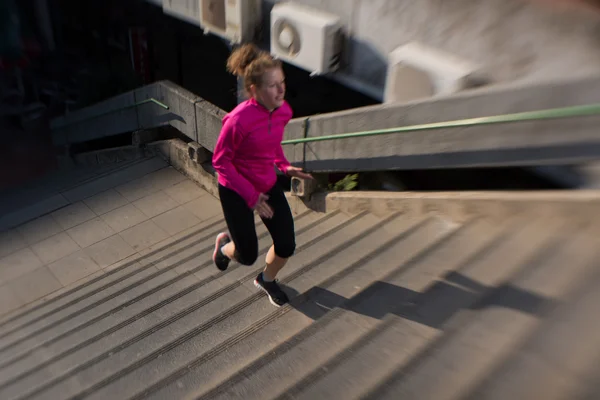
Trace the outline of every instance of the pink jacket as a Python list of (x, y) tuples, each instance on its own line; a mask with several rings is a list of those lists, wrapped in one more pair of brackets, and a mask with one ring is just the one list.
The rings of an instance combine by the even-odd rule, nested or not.
[(276, 182), (276, 175), (274, 166), (285, 173), (290, 165), (283, 152), (281, 143), (286, 125), (292, 117), (292, 110), (287, 102), (277, 109), (270, 112), (253, 98), (243, 102), (223, 118), (223, 125), (214, 150), (213, 159), (213, 166), (218, 173), (218, 182), (222, 185), (237, 192), (246, 202), (250, 208), (254, 207), (257, 201), (259, 193), (264, 193), (270, 190)]

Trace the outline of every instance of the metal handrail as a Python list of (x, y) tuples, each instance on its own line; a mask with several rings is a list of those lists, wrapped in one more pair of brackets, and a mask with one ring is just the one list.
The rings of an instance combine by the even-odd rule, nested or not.
[(132, 108), (134, 108), (147, 103), (153, 103), (167, 110), (169, 109), (169, 106), (161, 102), (154, 98), (148, 98), (148, 99), (126, 106), (111, 110), (79, 120), (64, 125), (70, 125), (77, 124), (108, 115), (125, 110)]
[(449, 128), (464, 127), (484, 125), (553, 119), (573, 117), (600, 115), (600, 103), (595, 104), (547, 109), (543, 110), (474, 118), (432, 123), (413, 125), (391, 128), (321, 136), (315, 137), (307, 137), (296, 139), (285, 140), (280, 143), (283, 145), (305, 143), (332, 140), (381, 135), (396, 133), (401, 133)]

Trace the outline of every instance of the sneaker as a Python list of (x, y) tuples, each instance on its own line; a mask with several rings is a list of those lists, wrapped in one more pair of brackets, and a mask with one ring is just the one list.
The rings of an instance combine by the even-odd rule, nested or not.
[(227, 233), (220, 233), (217, 237), (215, 243), (215, 249), (212, 257), (213, 261), (219, 270), (224, 271), (227, 269), (229, 264), (231, 260), (227, 256), (222, 253), (221, 248), (225, 245), (232, 241)]
[(260, 289), (264, 291), (268, 296), (270, 301), (274, 306), (279, 307), (285, 304), (289, 301), (288, 296), (283, 291), (277, 283), (277, 280), (270, 282), (264, 282), (263, 277), (262, 271), (257, 277), (254, 282), (255, 286)]

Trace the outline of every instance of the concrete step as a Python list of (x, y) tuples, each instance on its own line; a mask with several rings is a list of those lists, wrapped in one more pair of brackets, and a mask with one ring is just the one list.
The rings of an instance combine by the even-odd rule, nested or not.
[[(216, 234), (226, 229), (215, 198), (201, 197), (184, 209), (193, 212), (210, 203), (213, 211), (190, 226), (173, 231), (158, 243), (141, 246), (124, 263), (111, 264), (75, 283), (64, 286), (0, 320), (0, 399), (119, 399), (242, 398), (246, 399), (381, 398), (509, 398), (584, 398), (598, 392), (595, 367), (600, 359), (600, 338), (596, 314), (600, 273), (595, 262), (597, 227), (593, 218), (594, 202), (568, 200), (569, 195), (545, 202), (541, 193), (526, 208), (510, 205), (521, 200), (489, 194), (485, 201), (498, 205), (467, 213), (449, 210), (469, 202), (468, 196), (417, 194), (424, 199), (419, 208), (397, 204), (358, 212), (368, 202), (399, 202), (374, 196), (341, 206), (341, 210), (317, 213), (293, 203), (298, 247), (294, 257), (278, 277), (292, 301), (282, 308), (274, 308), (252, 282), (272, 241), (259, 217), (255, 217), (261, 258), (252, 268), (233, 263), (226, 272), (217, 271), (210, 261)], [(66, 202), (83, 200), (116, 185), (130, 203), (186, 178), (158, 161), (145, 161), (65, 186), (60, 193)], [(197, 188), (187, 185), (176, 197), (191, 198)], [(460, 224), (439, 216), (452, 216)]]
[[(202, 379), (215, 379), (231, 370), (222, 364), (224, 355), (231, 363), (231, 351), (239, 351), (239, 347), (248, 345), (246, 338), (270, 332), (277, 326), (278, 333), (273, 340), (263, 336), (262, 341), (275, 345), (286, 337), (290, 337), (302, 327), (309, 323), (318, 316), (307, 314), (298, 315), (294, 323), (280, 325), (279, 319), (290, 307), (274, 311), (268, 302), (262, 301), (254, 302), (235, 319), (245, 320), (244, 326), (239, 323), (230, 320), (216, 326), (216, 330), (207, 332), (194, 338), (182, 345), (180, 349), (171, 351), (163, 356), (170, 362), (153, 362), (140, 368), (128, 376), (122, 377), (118, 382), (92, 396), (94, 398), (102, 398), (108, 395), (136, 394), (132, 390), (137, 388), (136, 398), (148, 398), (147, 381), (158, 382), (160, 387), (189, 368), (191, 364), (202, 364), (208, 361), (212, 366), (213, 372)], [(299, 293), (301, 298), (307, 296), (314, 284), (324, 280), (336, 281), (345, 280), (348, 272), (346, 266), (351, 265), (355, 258), (354, 249), (360, 249), (372, 254), (373, 250), (382, 248), (380, 238), (371, 226), (365, 226), (367, 232), (356, 231), (351, 240), (356, 240), (352, 248), (344, 250), (342, 246), (333, 249), (327, 248), (315, 259), (308, 264), (299, 268), (290, 268), (289, 272), (281, 277), (291, 293)], [(257, 357), (264, 353), (246, 347), (246, 357)], [(341, 262), (323, 264), (318, 260), (333, 257)], [(259, 292), (251, 298), (260, 299), (263, 295)], [(209, 362), (212, 359), (219, 362), (218, 366)], [(375, 226), (379, 226), (380, 221), (373, 220)], [(171, 369), (173, 364), (178, 364), (179, 368)], [(396, 223), (397, 227), (406, 225)], [(334, 251), (331, 256), (328, 251)], [(326, 312), (321, 310), (321, 315)]]
[[(164, 268), (157, 268), (151, 257), (156, 257), (157, 261), (167, 260), (178, 255), (180, 251), (194, 251), (197, 265), (202, 262), (200, 256), (214, 247), (214, 235), (226, 228), (221, 219), (215, 222), (207, 224), (207, 228), (199, 230), (185, 240), (178, 243), (184, 250), (176, 250), (160, 257), (161, 249), (149, 253), (146, 257), (133, 260), (112, 271), (83, 285), (76, 291), (67, 292), (49, 302), (46, 307), (39, 307), (32, 312), (34, 316), (11, 326), (2, 332), (0, 355), (0, 368), (11, 365), (30, 354), (38, 348), (44, 348), (54, 342), (69, 337), (73, 333), (93, 325), (105, 318), (115, 316), (116, 313), (158, 293), (174, 284), (185, 286), (185, 282), (193, 282), (197, 280), (193, 273), (177, 274), (176, 269), (182, 261), (175, 262)], [(149, 301), (156, 300), (152, 297)]]
[[(474, 221), (460, 229), (443, 241), (435, 243), (431, 248), (427, 248), (393, 270), (366, 290), (360, 293), (337, 310), (338, 318), (344, 319), (356, 326), (346, 332), (357, 332), (352, 341), (343, 347), (334, 347), (334, 351), (322, 362), (313, 362), (313, 368), (308, 374), (300, 375), (294, 384), (279, 392), (277, 398), (294, 398), (299, 397), (310, 398), (314, 394), (324, 398), (335, 397), (340, 389), (349, 393), (354, 392), (356, 384), (360, 389), (361, 381), (350, 380), (344, 384), (344, 389), (330, 382), (343, 381), (345, 376), (352, 377), (357, 375), (356, 368), (362, 369), (361, 362), (344, 364), (352, 358), (390, 323), (387, 315), (408, 304), (413, 304), (422, 292), (449, 273), (456, 270), (475, 253), (484, 249), (504, 234), (508, 224), (501, 226), (493, 226), (487, 221)], [(397, 340), (406, 340), (406, 336), (400, 335)], [(361, 325), (368, 329), (356, 329)]]
[[(541, 324), (536, 324), (535, 328), (520, 345), (501, 359), (501, 363), (495, 368), (469, 393), (461, 398), (465, 399), (506, 399), (513, 395), (517, 398), (562, 400), (581, 399), (598, 399), (600, 392), (598, 369), (600, 362), (600, 320), (597, 316), (597, 311), (600, 300), (600, 268), (597, 252), (584, 269), (577, 262), (579, 276), (567, 278), (568, 295), (558, 299), (558, 305)], [(562, 276), (556, 276), (557, 281)]]
[[(95, 284), (104, 283), (90, 293), (83, 294), (83, 299), (76, 297), (66, 304), (71, 304), (67, 314), (53, 324), (43, 326), (25, 338), (31, 342), (26, 344), (23, 340), (8, 347), (9, 354), (2, 354), (2, 383), (0, 387), (0, 394), (14, 386), (22, 379), (39, 381), (46, 371), (58, 362), (67, 364), (75, 358), (90, 357), (90, 351), (97, 347), (99, 352), (113, 345), (123, 335), (123, 341), (139, 332), (140, 324), (151, 324), (178, 311), (189, 300), (189, 296), (207, 295), (213, 292), (222, 292), (228, 277), (248, 273), (244, 269), (233, 266), (224, 274), (215, 270), (210, 259), (214, 245), (214, 236), (226, 227), (222, 223), (209, 231), (201, 228), (197, 233), (175, 243), (160, 244), (156, 249), (150, 250), (144, 260), (137, 259), (138, 264), (160, 268), (152, 274), (163, 279), (163, 283), (149, 288), (144, 282), (136, 281), (121, 289), (125, 297), (105, 296), (115, 286), (121, 287), (118, 280), (106, 278)], [(338, 214), (326, 215), (311, 213), (300, 216), (296, 221), (297, 233), (300, 239), (319, 237), (319, 229), (327, 229), (327, 223), (341, 223), (347, 218)], [(257, 230), (263, 250), (269, 247), (268, 235), (264, 226), (258, 225)], [(84, 299), (99, 297), (94, 303), (87, 304)], [(139, 270), (130, 271), (129, 275), (136, 274)], [(84, 306), (85, 311), (79, 310), (78, 305)], [(58, 314), (67, 312), (60, 309)], [(138, 292), (138, 297), (130, 294)], [(177, 271), (181, 266), (186, 269)]]
[[(522, 231), (514, 229), (523, 222), (516, 220), (496, 232), (490, 231), (486, 240), (475, 241), (458, 260), (456, 254), (448, 259), (452, 260), (450, 269), (438, 279), (426, 280), (427, 275), (420, 277), (419, 273), (425, 266), (414, 269), (414, 275), (397, 274), (387, 279), (387, 291), (392, 291), (394, 287), (403, 287), (415, 293), (413, 298), (408, 298), (383, 322), (365, 337), (360, 338), (341, 355), (339, 359), (334, 358), (320, 367), (316, 366), (312, 374), (276, 398), (324, 398), (333, 393), (340, 398), (360, 398), (368, 395), (390, 376), (404, 367), (441, 337), (450, 325), (457, 324), (474, 304), (487, 293), (486, 286), (492, 286), (521, 268), (531, 253), (541, 251), (540, 246), (547, 242), (549, 234), (540, 228), (543, 221), (526, 226)], [(381, 289), (377, 295), (383, 295)]]
[[(38, 383), (33, 387), (25, 385), (11, 385), (11, 395), (24, 391), (34, 398), (38, 395), (63, 396), (71, 392), (74, 394), (81, 390), (85, 392), (97, 390), (113, 382), (171, 348), (177, 348), (176, 344), (183, 344), (202, 331), (216, 329), (215, 324), (236, 322), (240, 329), (252, 323), (257, 301), (263, 296), (255, 290), (249, 291), (244, 282), (253, 278), (260, 268), (252, 270), (238, 268), (245, 273), (243, 278), (228, 286), (215, 288), (220, 290), (212, 295), (198, 291), (191, 295), (180, 299), (176, 304), (180, 311), (170, 309), (159, 310), (155, 318), (145, 318), (149, 324), (132, 328), (138, 334), (120, 345), (118, 336), (112, 335), (109, 339), (115, 337), (117, 346), (113, 340), (103, 345), (88, 346), (82, 354), (78, 354), (80, 359), (67, 359), (45, 370), (51, 377), (45, 381), (33, 380)], [(345, 215), (337, 214), (325, 222), (324, 232), (320, 235), (316, 232), (309, 233), (316, 243), (304, 249), (310, 248), (309, 252), (298, 249), (295, 266), (302, 265), (303, 259), (308, 259), (302, 268), (307, 269), (315, 266), (311, 263), (319, 254), (327, 253), (335, 242), (343, 243), (356, 232), (361, 232), (364, 228), (375, 228), (380, 221), (369, 215), (359, 216), (349, 219)], [(270, 243), (264, 238), (260, 246), (266, 251)], [(113, 362), (120, 359), (120, 371), (115, 371)], [(241, 311), (250, 312), (230, 319), (226, 318)], [(332, 234), (331, 238), (318, 237), (328, 232)], [(238, 304), (227, 311), (223, 311), (232, 303)], [(210, 259), (210, 252), (206, 251), (206, 258)], [(163, 321), (153, 325), (157, 318)], [(273, 307), (267, 301), (264, 306)], [(9, 392), (3, 392), (4, 398)], [(183, 355), (190, 355), (189, 351)]]
[[(195, 375), (197, 392), (194, 397), (201, 393), (200, 399), (227, 398), (270, 398), (297, 385), (301, 387), (317, 367), (336, 357), (357, 340), (378, 325), (387, 312), (414, 296), (415, 292), (400, 286), (392, 286), (388, 281), (394, 276), (413, 277), (429, 283), (456, 261), (450, 257), (452, 247), (467, 241), (477, 243), (476, 232), (480, 233), (486, 223), (474, 222), (458, 229), (432, 235), (429, 226), (411, 233), (409, 238), (402, 242), (383, 246), (380, 256), (368, 260), (360, 270), (368, 272), (369, 276), (353, 274), (323, 290), (321, 285), (315, 289), (315, 294), (308, 304), (296, 307), (301, 310), (316, 305), (331, 311), (313, 325), (296, 335), (248, 366), (242, 369), (213, 389), (207, 392), (206, 385), (199, 385), (201, 374), (194, 370), (190, 375)], [(360, 281), (360, 290), (344, 287)], [(453, 251), (456, 259), (464, 256)], [(191, 377), (183, 380), (185, 388)], [(178, 393), (174, 387), (172, 394)], [(343, 291), (350, 291), (350, 296)]]
[(37, 323), (69, 307), (76, 306), (82, 308), (85, 302), (91, 303), (99, 298), (110, 288), (118, 283), (123, 284), (125, 280), (131, 278), (156, 264), (168, 259), (174, 254), (174, 246), (182, 249), (193, 248), (204, 241), (208, 244), (211, 233), (220, 231), (226, 226), (220, 217), (216, 217), (209, 220), (198, 229), (181, 236), (176, 241), (168, 241), (162, 244), (155, 245), (152, 250), (148, 251), (141, 257), (133, 261), (128, 262), (112, 270), (101, 276), (45, 301), (20, 310), (5, 318), (0, 325), (0, 337), (4, 338), (11, 333)]
[[(383, 396), (381, 392), (376, 392), (377, 398), (396, 398), (400, 397), (448, 400), (453, 399), (462, 399), (476, 383), (485, 378), (492, 372), (494, 367), (516, 348), (555, 306), (565, 299), (566, 295), (588, 278), (594, 267), (594, 257), (597, 253), (593, 242), (597, 242), (592, 231), (583, 232), (581, 236), (574, 234), (581, 226), (572, 225), (555, 235), (560, 241), (533, 260), (513, 278), (495, 288), (473, 307), (469, 321), (445, 332), (443, 337), (421, 357), (385, 383), (387, 396)], [(515, 398), (546, 398), (536, 396), (518, 395)]]
[(201, 355), (191, 363), (138, 394), (135, 398), (161, 398), (174, 395), (181, 398), (192, 394), (196, 396), (220, 385), (222, 381), (230, 379), (230, 375), (238, 371), (239, 366), (248, 365), (238, 375), (249, 369), (255, 369), (253, 362), (264, 354), (278, 354), (278, 349), (272, 350), (276, 345), (296, 334), (316, 320), (318, 321), (332, 309), (365, 288), (388, 271), (424, 249), (429, 248), (455, 229), (448, 227), (445, 222), (437, 220), (409, 220), (404, 217), (398, 217), (382, 225), (380, 231), (373, 232), (353, 245), (351, 250), (363, 253), (342, 263), (338, 263), (339, 257), (335, 256), (335, 263), (328, 263), (305, 275), (295, 276), (291, 284), (294, 289), (309, 288), (307, 292), (293, 300), (287, 310), (246, 331), (241, 335), (228, 339), (219, 351), (210, 351)]
[[(128, 299), (135, 298), (143, 293), (149, 294), (145, 289), (157, 288), (161, 285), (170, 285), (172, 279), (176, 280), (184, 278), (183, 274), (178, 274), (176, 269), (183, 260), (171, 264), (165, 268), (155, 268), (155, 261), (151, 258), (156, 255), (150, 253), (146, 256), (129, 262), (96, 280), (89, 282), (78, 290), (59, 296), (45, 306), (39, 307), (32, 313), (23, 315), (24, 319), (12, 321), (2, 326), (0, 333), (0, 361), (7, 355), (6, 351), (18, 352), (17, 345), (22, 343), (25, 349), (35, 343), (23, 343), (28, 340), (41, 333), (48, 334), (49, 330), (57, 327), (66, 322), (71, 326), (75, 325), (79, 319), (84, 321), (93, 318), (107, 310), (115, 311), (113, 307), (122, 305)], [(206, 225), (210, 229), (200, 229), (197, 234), (189, 238), (188, 249), (194, 251), (196, 258), (214, 248), (214, 235), (226, 228), (221, 219)], [(171, 251), (172, 255), (178, 254), (176, 251)], [(188, 271), (185, 275), (193, 275)]]

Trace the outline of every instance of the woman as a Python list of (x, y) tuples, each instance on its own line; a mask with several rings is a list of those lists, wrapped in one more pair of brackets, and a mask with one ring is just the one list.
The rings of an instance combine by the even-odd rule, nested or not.
[(214, 264), (222, 271), (226, 270), (230, 261), (234, 260), (244, 265), (253, 265), (258, 256), (258, 245), (253, 212), (257, 212), (271, 235), (273, 243), (267, 254), (265, 268), (254, 280), (255, 285), (267, 293), (272, 304), (279, 307), (289, 300), (274, 279), (295, 251), (295, 240), (294, 223), (290, 208), (282, 190), (278, 185), (274, 166), (289, 176), (312, 179), (311, 175), (305, 173), (299, 168), (291, 166), (284, 154), (281, 145), (285, 126), (292, 117), (291, 106), (284, 100), (285, 85), (281, 62), (275, 59), (267, 52), (261, 51), (251, 44), (246, 44), (233, 51), (227, 62), (227, 70), (243, 79), (245, 91), (249, 97), (223, 118), (223, 125), (214, 150), (213, 165), (218, 173), (219, 196), (229, 232), (217, 235), (213, 257)]

